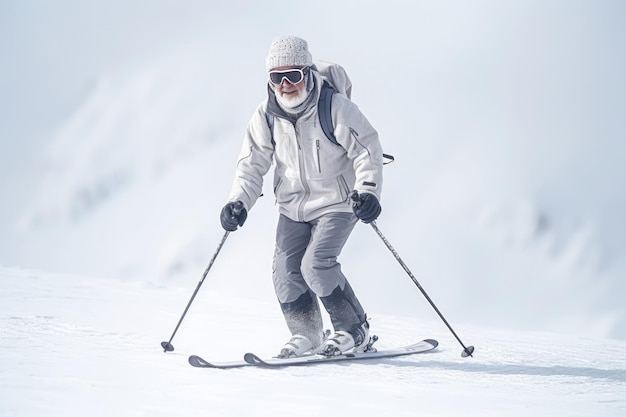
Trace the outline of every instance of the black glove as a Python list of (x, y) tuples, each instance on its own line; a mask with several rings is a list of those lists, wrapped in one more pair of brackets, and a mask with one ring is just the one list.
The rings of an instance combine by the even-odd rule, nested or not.
[(236, 202), (230, 202), (225, 205), (222, 210), (220, 216), (220, 220), (223, 228), (227, 231), (231, 232), (237, 230), (238, 225), (242, 227), (247, 217), (247, 211), (244, 207), (241, 201)]
[(363, 193), (359, 194), (355, 190), (352, 195), (353, 205), (352, 207), (355, 215), (362, 221), (365, 223), (370, 223), (375, 220), (380, 214), (382, 210), (379, 202), (375, 195), (368, 193)]

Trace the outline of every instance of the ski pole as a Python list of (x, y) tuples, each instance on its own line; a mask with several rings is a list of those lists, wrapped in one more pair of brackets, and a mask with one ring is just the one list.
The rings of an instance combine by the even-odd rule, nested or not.
[(375, 221), (372, 221), (370, 224), (375, 231), (403, 268), (434, 309), (439, 316), (463, 348), (462, 357), (473, 356), (474, 348), (473, 346), (466, 347), (457, 335), (448, 322), (437, 307), (410, 270), (400, 257), (397, 252), (379, 229)]
[[(473, 356), (474, 348), (473, 346), (466, 347), (460, 339), (424, 289), (394, 248), (379, 229), (375, 221), (371, 221), (370, 224), (372, 227), (406, 272), (414, 283), (422, 293), (433, 308), (463, 348), (462, 357)], [(351, 196), (354, 208), (359, 208), (361, 201), (358, 192), (354, 191)]]
[(164, 350), (164, 352), (170, 352), (174, 350), (174, 347), (171, 343), (186, 314), (190, 307), (200, 288), (213, 264), (217, 256), (225, 242), (230, 232), (226, 231), (221, 240), (213, 256), (204, 272), (203, 276), (198, 283), (196, 288), (183, 313), (169, 340), (161, 342), (161, 346)]

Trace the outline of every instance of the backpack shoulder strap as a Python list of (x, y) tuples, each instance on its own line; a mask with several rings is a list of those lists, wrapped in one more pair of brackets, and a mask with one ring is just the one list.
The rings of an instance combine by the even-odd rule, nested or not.
[(336, 145), (340, 146), (334, 134), (334, 124), (332, 118), (332, 100), (333, 96), (336, 91), (327, 81), (324, 81), (321, 90), (318, 105), (318, 114), (321, 127), (328, 139)]
[[(332, 97), (336, 91), (333, 86), (325, 80), (321, 89), (318, 105), (318, 112), (320, 124), (327, 138), (336, 145), (341, 146), (338, 142), (334, 134), (334, 124), (332, 118)], [(383, 153), (384, 165), (388, 164), (394, 161), (396, 159), (391, 155)]]

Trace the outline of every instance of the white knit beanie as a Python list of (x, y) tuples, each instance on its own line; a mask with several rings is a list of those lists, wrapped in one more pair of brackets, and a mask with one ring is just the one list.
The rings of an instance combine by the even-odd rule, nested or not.
[(268, 54), (266, 58), (266, 69), (268, 72), (274, 68), (286, 66), (311, 66), (313, 62), (311, 54), (308, 50), (308, 46), (305, 40), (295, 36), (280, 36), (273, 40)]

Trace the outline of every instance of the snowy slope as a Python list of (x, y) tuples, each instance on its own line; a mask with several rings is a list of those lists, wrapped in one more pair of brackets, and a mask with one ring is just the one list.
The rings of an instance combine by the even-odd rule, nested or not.
[(442, 342), (437, 352), (394, 360), (275, 370), (256, 369), (210, 370), (192, 368), (185, 360), (192, 352), (217, 360), (236, 359), (249, 349), (270, 356), (287, 336), (277, 306), (260, 298), (240, 299), (233, 292), (215, 291), (215, 281), (208, 278), (173, 342), (177, 350), (164, 354), (159, 345), (171, 332), (189, 298), (193, 285), (188, 288), (167, 288), (142, 283), (49, 274), (31, 270), (2, 268), (0, 272), (0, 297), (3, 301), (0, 325), (0, 415), (5, 416), (191, 416), (318, 416), (327, 413), (342, 415), (439, 416), (514, 417), (541, 416), (622, 417), (626, 412), (626, 342), (574, 337), (553, 334), (473, 327), (464, 323), (454, 323), (462, 338), (476, 346), (475, 358), (461, 359), (459, 346), (437, 319), (420, 320), (407, 316), (372, 315), (372, 328), (380, 337), (379, 346), (392, 346), (428, 336)]

